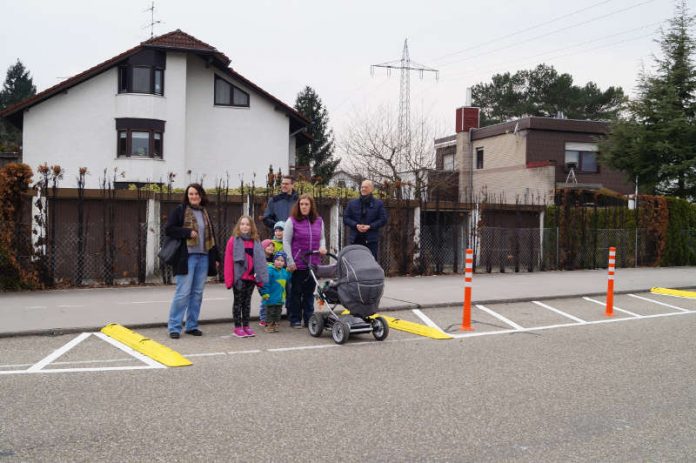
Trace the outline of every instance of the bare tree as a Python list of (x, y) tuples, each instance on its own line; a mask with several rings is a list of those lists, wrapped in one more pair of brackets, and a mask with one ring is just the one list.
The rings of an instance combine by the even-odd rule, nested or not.
[(421, 115), (415, 115), (411, 119), (412, 123), (410, 140), (403, 140), (398, 129), (398, 114), (383, 105), (374, 110), (357, 115), (351, 121), (340, 142), (346, 167), (356, 175), (380, 183), (398, 198), (411, 197), (420, 198), (424, 191), (427, 178), (427, 170), (435, 168), (434, 136), (435, 130), (432, 123)]

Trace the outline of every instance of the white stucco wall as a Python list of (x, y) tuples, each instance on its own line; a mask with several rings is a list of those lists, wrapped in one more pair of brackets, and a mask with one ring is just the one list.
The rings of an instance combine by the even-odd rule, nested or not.
[(116, 134), (114, 121), (114, 146), (112, 154), (112, 162), (121, 172), (125, 172), (125, 177), (119, 181), (138, 182), (159, 182), (166, 183), (169, 171), (177, 173), (177, 178), (183, 177), (185, 165), (185, 155), (186, 69), (187, 61), (185, 53), (176, 53), (168, 52), (164, 83), (164, 96), (141, 94), (116, 94), (115, 99), (116, 105), (114, 118), (141, 118), (161, 120), (165, 121), (165, 129), (163, 137), (163, 159), (158, 159), (131, 157), (116, 158)]
[(117, 77), (117, 69), (111, 69), (83, 83), (28, 109), (24, 114), (23, 143), (23, 161), (34, 169), (46, 161), (49, 165), (58, 164), (64, 168), (65, 176), (61, 185), (72, 187), (76, 185), (75, 178), (80, 167), (87, 167), (90, 174), (86, 178), (88, 187), (97, 187), (104, 168), (113, 168), (116, 149), (116, 136), (114, 112)]
[[(216, 179), (225, 179), (228, 173), (232, 186), (238, 187), (241, 175), (246, 183), (251, 183), (254, 172), (256, 185), (264, 186), (266, 175), (271, 163), (276, 171), (279, 166), (284, 173), (288, 172), (289, 148), (295, 144), (289, 142), (289, 120), (286, 114), (275, 109), (272, 103), (238, 82), (234, 82), (227, 76), (211, 67), (206, 68), (204, 61), (195, 56), (189, 56), (187, 71), (187, 100), (186, 169), (191, 171), (191, 180), (198, 180), (205, 174), (204, 185), (209, 186), (216, 185)], [(214, 105), (214, 73), (250, 94), (250, 106), (246, 108)]]
[[(113, 68), (41, 103), (25, 111), (23, 136), (24, 162), (35, 168), (43, 162), (60, 165), (66, 170), (62, 186), (74, 188), (79, 167), (88, 167), (87, 188), (98, 188), (106, 167), (110, 179), (115, 168), (126, 175), (116, 181), (141, 182), (165, 182), (169, 172), (177, 173), (175, 186), (182, 187), (189, 182), (204, 179), (205, 186), (210, 187), (229, 173), (231, 186), (238, 186), (240, 175), (249, 184), (255, 171), (257, 185), (264, 186), (269, 164), (286, 172), (294, 154), (295, 138), (289, 136), (289, 117), (263, 97), (237, 82), (232, 83), (250, 94), (250, 108), (213, 106), (214, 67), (206, 67), (203, 59), (183, 53), (167, 52), (164, 95), (117, 94), (117, 69)], [(116, 158), (117, 143), (116, 118), (142, 118), (165, 120), (163, 159)]]

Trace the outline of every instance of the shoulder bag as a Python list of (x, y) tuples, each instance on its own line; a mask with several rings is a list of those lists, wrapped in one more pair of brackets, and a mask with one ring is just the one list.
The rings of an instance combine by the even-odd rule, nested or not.
[(173, 238), (167, 236), (161, 248), (158, 253), (159, 259), (169, 265), (173, 265), (175, 264), (179, 249), (182, 243), (182, 240)]

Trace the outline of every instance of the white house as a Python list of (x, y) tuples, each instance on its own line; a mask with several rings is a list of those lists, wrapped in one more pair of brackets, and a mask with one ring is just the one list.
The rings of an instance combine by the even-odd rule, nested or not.
[(34, 168), (43, 163), (62, 165), (65, 170), (64, 186), (74, 186), (79, 167), (87, 167), (90, 174), (85, 181), (88, 188), (98, 187), (105, 168), (113, 175), (114, 169), (124, 174), (117, 179), (121, 187), (130, 183), (166, 182), (169, 172), (176, 173), (175, 186), (182, 187), (189, 182), (203, 180), (208, 187), (229, 175), (231, 185), (238, 185), (240, 176), (248, 183), (256, 172), (258, 183), (263, 181), (270, 165), (287, 173), (294, 164), (296, 147), (310, 142), (303, 130), (310, 122), (292, 108), (256, 85), (229, 67), (230, 59), (213, 47), (181, 31), (177, 30), (151, 39), (36, 95), (3, 110), (0, 115), (23, 130), (23, 162)]
[(357, 191), (360, 187), (361, 179), (359, 175), (353, 174), (344, 170), (336, 170), (333, 175), (329, 182), (329, 186), (349, 188)]

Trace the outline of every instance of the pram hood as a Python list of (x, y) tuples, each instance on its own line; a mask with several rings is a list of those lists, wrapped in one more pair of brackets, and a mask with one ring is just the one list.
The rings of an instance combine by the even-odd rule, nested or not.
[(350, 245), (343, 248), (337, 256), (338, 264), (338, 271), (336, 284), (340, 301), (354, 316), (368, 316), (373, 314), (377, 311), (384, 289), (384, 272), (372, 255), (369, 249), (361, 245)]

